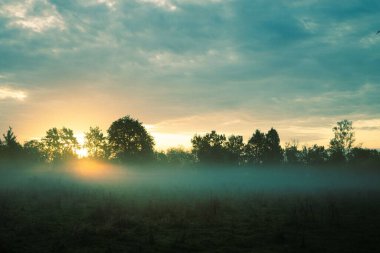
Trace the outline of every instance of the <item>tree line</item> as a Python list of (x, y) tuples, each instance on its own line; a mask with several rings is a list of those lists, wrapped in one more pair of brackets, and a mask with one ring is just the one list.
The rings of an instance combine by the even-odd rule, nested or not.
[(228, 137), (215, 131), (201, 135), (196, 134), (191, 140), (192, 150), (188, 151), (181, 148), (171, 148), (164, 152), (157, 152), (154, 148), (154, 139), (147, 131), (141, 122), (129, 116), (125, 116), (113, 122), (105, 135), (99, 127), (90, 127), (89, 131), (85, 133), (85, 141), (82, 147), (79, 143), (72, 130), (65, 127), (48, 129), (44, 137), (39, 140), (26, 141), (22, 146), (18, 141), (11, 127), (7, 131), (0, 140), (0, 163), (19, 161), (45, 163), (57, 163), (75, 159), (78, 159), (78, 150), (86, 148), (90, 159), (128, 163), (144, 163), (154, 162), (165, 165), (184, 166), (198, 164), (224, 166), (249, 166), (256, 167), (281, 165), (298, 166), (344, 166), (374, 168), (380, 168), (380, 153), (374, 149), (368, 149), (358, 146), (354, 146), (355, 136), (351, 121), (345, 120), (339, 122), (332, 128), (333, 136), (327, 148), (317, 145), (299, 147), (297, 142), (286, 143), (285, 147), (281, 147), (279, 133), (273, 128), (265, 133), (257, 129), (245, 144), (241, 135), (232, 135)]

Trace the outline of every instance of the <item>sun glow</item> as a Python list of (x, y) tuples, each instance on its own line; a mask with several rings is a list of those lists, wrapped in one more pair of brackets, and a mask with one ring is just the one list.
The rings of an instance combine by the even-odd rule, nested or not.
[(79, 146), (79, 148), (75, 150), (75, 152), (79, 159), (80, 158), (84, 158), (88, 157), (88, 149), (84, 147), (85, 141), (85, 135), (83, 133), (79, 133), (75, 135), (75, 136), (78, 142)]
[(75, 151), (78, 157), (79, 158), (83, 158), (88, 157), (88, 150), (85, 148), (79, 148), (81, 149), (76, 149), (76, 151)]
[(97, 161), (86, 159), (81, 159), (83, 160), (76, 161), (72, 164), (71, 168), (74, 176), (82, 180), (99, 181), (108, 181), (113, 182), (118, 180), (124, 177), (123, 171), (121, 171), (118, 167)]

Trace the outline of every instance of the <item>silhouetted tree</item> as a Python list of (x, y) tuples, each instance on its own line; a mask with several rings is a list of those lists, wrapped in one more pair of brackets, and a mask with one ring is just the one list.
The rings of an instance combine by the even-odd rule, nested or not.
[(232, 164), (233, 165), (240, 165), (244, 163), (244, 158), (243, 156), (244, 152), (244, 148), (243, 137), (239, 135), (232, 135), (228, 137), (228, 141), (226, 142), (227, 154), (228, 155), (227, 159), (228, 163)]
[(24, 143), (24, 146), (23, 146), (26, 159), (30, 161), (36, 162), (40, 162), (47, 161), (47, 157), (45, 152), (44, 149), (44, 144), (41, 142), (37, 140), (32, 140)]
[(330, 161), (335, 163), (344, 162), (347, 158), (352, 148), (355, 141), (353, 128), (352, 125), (352, 121), (343, 120), (339, 122), (338, 121), (336, 126), (332, 129), (334, 134), (334, 138), (330, 140), (330, 145), (329, 149), (330, 155)]
[(348, 158), (348, 162), (351, 167), (360, 168), (380, 169), (380, 154), (377, 150), (373, 149), (368, 149), (357, 147), (351, 149), (351, 151)]
[(290, 143), (289, 142), (285, 144), (284, 157), (285, 162), (290, 165), (297, 165), (302, 163), (302, 153), (299, 149), (298, 151), (298, 142), (296, 141), (294, 141)]
[(63, 127), (62, 129), (52, 128), (47, 131), (45, 137), (41, 140), (44, 146), (44, 150), (48, 161), (50, 162), (55, 161), (60, 161), (75, 158), (76, 156), (75, 150), (79, 149), (79, 144), (77, 140), (74, 135), (73, 130)]
[(193, 146), (193, 152), (199, 162), (203, 163), (212, 164), (223, 164), (227, 161), (228, 157), (228, 151), (226, 145), (226, 138), (224, 134), (218, 135), (215, 130), (210, 132), (212, 133), (208, 133), (203, 136), (197, 135), (194, 136), (191, 141)]
[(327, 162), (328, 158), (328, 154), (324, 146), (319, 146), (315, 144), (311, 147), (309, 147), (303, 146), (302, 153), (302, 160), (304, 164), (314, 166), (319, 166), (323, 165)]
[(264, 160), (264, 156), (266, 148), (266, 141), (265, 134), (260, 132), (261, 131), (257, 129), (250, 139), (249, 139), (244, 151), (245, 155), (245, 161), (247, 164), (251, 164), (258, 165), (262, 164)]
[(154, 159), (157, 164), (162, 165), (167, 165), (168, 163), (168, 161), (166, 153), (163, 151), (154, 151)]
[(88, 156), (91, 158), (98, 159), (108, 159), (110, 152), (107, 141), (107, 139), (102, 132), (99, 127), (95, 127), (95, 128), (90, 127), (89, 132), (85, 133), (85, 140), (84, 147), (87, 148), (88, 152)]
[(128, 116), (115, 120), (111, 125), (108, 130), (108, 139), (111, 153), (111, 157), (119, 159), (123, 161), (144, 161), (152, 159), (154, 154), (153, 150), (154, 142), (153, 138), (146, 130), (142, 123)]
[(271, 128), (265, 136), (265, 140), (266, 146), (265, 144), (264, 163), (267, 164), (277, 164), (281, 162), (283, 158), (282, 151), (282, 149), (280, 145), (280, 139), (277, 131), (273, 128)]
[(169, 148), (166, 152), (166, 156), (167, 162), (171, 165), (182, 167), (184, 166), (193, 164), (195, 162), (195, 158), (193, 154), (192, 153), (187, 151), (180, 147), (176, 148)]
[(11, 160), (22, 156), (22, 148), (21, 144), (17, 141), (17, 138), (14, 133), (11, 127), (9, 127), (9, 128), (5, 134), (3, 134), (3, 136), (4, 140), (2, 141), (1, 150), (2, 155), (3, 159), (7, 160)]

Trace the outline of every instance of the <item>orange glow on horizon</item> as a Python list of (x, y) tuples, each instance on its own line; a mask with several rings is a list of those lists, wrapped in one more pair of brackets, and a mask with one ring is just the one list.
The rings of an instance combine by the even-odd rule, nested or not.
[(120, 172), (115, 166), (97, 161), (87, 159), (83, 159), (76, 162), (74, 162), (72, 167), (73, 169), (74, 176), (84, 180), (96, 181), (111, 180), (116, 180), (120, 177)]

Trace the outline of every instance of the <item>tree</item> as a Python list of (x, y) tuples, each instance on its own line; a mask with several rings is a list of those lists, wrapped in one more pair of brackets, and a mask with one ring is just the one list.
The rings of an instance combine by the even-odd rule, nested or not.
[(287, 164), (292, 165), (296, 165), (301, 163), (301, 154), (302, 154), (298, 149), (298, 142), (294, 140), (290, 144), (289, 142), (285, 144), (284, 157), (285, 160)]
[(261, 131), (257, 129), (250, 139), (249, 139), (247, 144), (245, 147), (245, 159), (246, 163), (250, 164), (259, 165), (263, 163), (266, 146), (266, 139), (265, 134), (260, 132)]
[(107, 139), (103, 134), (99, 127), (95, 127), (95, 128), (90, 127), (89, 132), (85, 133), (85, 141), (84, 146), (88, 151), (88, 156), (95, 159), (107, 159), (109, 156), (109, 150), (107, 142)]
[(346, 161), (347, 158), (353, 147), (353, 143), (355, 142), (355, 137), (354, 139), (355, 134), (353, 130), (352, 123), (352, 121), (344, 120), (343, 120), (339, 122), (338, 121), (336, 126), (332, 128), (334, 135), (333, 139), (330, 140), (330, 145), (329, 149), (330, 153), (330, 160), (334, 162), (341, 162)]
[(38, 162), (46, 161), (47, 159), (46, 155), (44, 151), (44, 144), (41, 142), (37, 140), (32, 140), (24, 143), (24, 146), (23, 146), (26, 157), (29, 161)]
[(22, 155), (22, 148), (21, 144), (17, 141), (17, 138), (14, 133), (12, 128), (10, 126), (9, 128), (5, 134), (3, 134), (4, 141), (2, 143), (2, 153), (5, 159), (10, 159), (18, 157)]
[(371, 168), (376, 169), (380, 168), (380, 154), (377, 150), (373, 149), (367, 149), (359, 147), (355, 147), (354, 149), (353, 147), (348, 158), (348, 162), (350, 166), (358, 168), (367, 168), (365, 169)]
[(244, 148), (243, 137), (239, 135), (232, 135), (228, 137), (228, 141), (226, 142), (226, 146), (228, 155), (227, 159), (228, 163), (236, 165), (240, 165), (244, 162), (243, 159)]
[(146, 130), (142, 123), (134, 119), (129, 116), (126, 116), (117, 120), (112, 123), (108, 130), (108, 140), (110, 147), (111, 157), (124, 161), (143, 161), (147, 159), (152, 159), (154, 154), (153, 150), (154, 142), (153, 138)]
[(304, 146), (302, 150), (302, 160), (304, 164), (314, 166), (320, 166), (324, 164), (325, 164), (328, 159), (328, 156), (327, 151), (326, 151), (324, 146), (319, 146), (315, 144), (311, 147), (308, 147)]
[(203, 136), (197, 135), (194, 136), (191, 141), (193, 146), (193, 152), (199, 162), (209, 164), (224, 164), (227, 160), (227, 155), (226, 138), (224, 134), (219, 135), (214, 130), (210, 132), (212, 133), (208, 133)]
[(195, 161), (194, 155), (190, 152), (187, 151), (180, 147), (176, 148), (169, 148), (166, 152), (166, 157), (168, 164), (173, 165), (180, 167), (193, 164)]
[(47, 131), (45, 136), (42, 140), (44, 147), (44, 151), (49, 162), (66, 160), (76, 157), (76, 150), (79, 149), (79, 144), (76, 138), (75, 138), (73, 130), (63, 127), (62, 129), (52, 128)]
[(265, 146), (264, 163), (269, 164), (277, 164), (281, 162), (283, 158), (282, 151), (282, 149), (280, 145), (280, 139), (277, 131), (273, 128), (271, 128), (265, 136), (265, 140), (266, 145)]
[(79, 144), (74, 134), (73, 130), (64, 127), (59, 131), (61, 141), (63, 148), (63, 152), (62, 154), (64, 159), (69, 159), (75, 157), (76, 157), (76, 150), (80, 149), (79, 148)]

